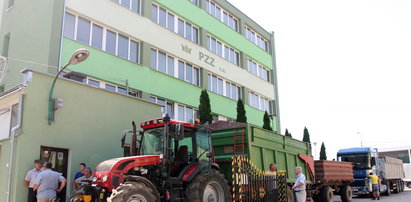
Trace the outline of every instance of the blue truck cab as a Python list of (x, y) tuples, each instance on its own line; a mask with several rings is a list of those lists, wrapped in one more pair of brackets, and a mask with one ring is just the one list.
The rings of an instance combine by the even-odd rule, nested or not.
[[(344, 161), (353, 163), (354, 181), (351, 185), (353, 192), (353, 194), (358, 195), (363, 195), (368, 194), (372, 192), (370, 180), (367, 178), (370, 172), (377, 175), (381, 179), (383, 171), (379, 162), (377, 162), (381, 160), (378, 157), (378, 150), (375, 148), (366, 147), (364, 148), (354, 148), (342, 149), (338, 151), (337, 155), (338, 161)], [(387, 187), (382, 184), (380, 192), (386, 192)]]

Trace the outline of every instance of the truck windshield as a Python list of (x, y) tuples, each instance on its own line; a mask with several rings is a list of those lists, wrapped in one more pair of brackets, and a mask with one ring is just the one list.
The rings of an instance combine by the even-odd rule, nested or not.
[(147, 130), (144, 134), (143, 142), (142, 144), (141, 153), (144, 155), (159, 155), (163, 153), (163, 143), (164, 137), (163, 132), (164, 134), (164, 128), (160, 127), (162, 128), (158, 128)]
[(367, 154), (354, 154), (352, 155), (342, 155), (338, 157), (340, 162), (341, 161), (352, 162), (353, 164), (354, 169), (369, 169), (371, 168), (369, 155)]

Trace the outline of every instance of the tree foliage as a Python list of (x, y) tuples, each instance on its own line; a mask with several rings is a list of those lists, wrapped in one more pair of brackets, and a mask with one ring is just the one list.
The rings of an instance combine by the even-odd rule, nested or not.
[(202, 90), (201, 93), (199, 102), (200, 100), (198, 115), (200, 120), (200, 124), (204, 124), (208, 122), (208, 123), (212, 123), (213, 118), (211, 114), (211, 106), (209, 96), (207, 92), (207, 90)]
[(310, 136), (307, 128), (305, 126), (304, 131), (303, 142), (306, 142), (311, 143), (310, 138)]
[(287, 128), (285, 131), (285, 136), (290, 137), (292, 137), (291, 132), (290, 134)]
[(320, 160), (327, 160), (326, 149), (323, 141), (322, 143), (320, 153)]
[(268, 130), (273, 131), (273, 130), (270, 123), (270, 121), (271, 123), (270, 118), (266, 110), (263, 117), (263, 129), (264, 129)]
[(248, 123), (247, 122), (246, 112), (245, 109), (244, 104), (241, 98), (239, 100), (238, 98), (237, 105), (237, 115), (236, 122)]

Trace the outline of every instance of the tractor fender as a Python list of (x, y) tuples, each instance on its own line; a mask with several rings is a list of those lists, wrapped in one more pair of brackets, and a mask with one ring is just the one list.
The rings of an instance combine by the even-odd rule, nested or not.
[(152, 182), (145, 178), (140, 176), (130, 175), (126, 175), (128, 176), (124, 176), (124, 180), (139, 182), (141, 182), (145, 184), (147, 186), (152, 189), (154, 194), (157, 199), (160, 199), (160, 195), (156, 187)]
[[(195, 164), (193, 165), (189, 165), (184, 168), (181, 172), (179, 176), (180, 180), (181, 178), (183, 182), (187, 182), (192, 180), (197, 174), (201, 172), (201, 168), (200, 168), (199, 164)], [(212, 169), (218, 170), (221, 173), (223, 173), (221, 169), (218, 165), (219, 164), (212, 163), (211, 168)]]

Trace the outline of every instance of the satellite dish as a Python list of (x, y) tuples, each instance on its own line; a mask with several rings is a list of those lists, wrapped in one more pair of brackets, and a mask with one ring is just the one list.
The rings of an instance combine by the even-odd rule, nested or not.
[(0, 84), (1, 84), (6, 74), (7, 70), (7, 58), (3, 56), (0, 56)]

